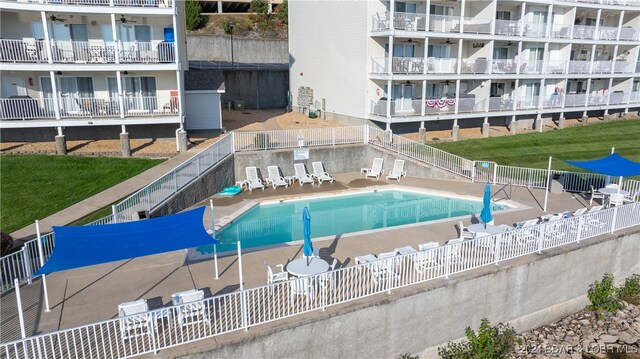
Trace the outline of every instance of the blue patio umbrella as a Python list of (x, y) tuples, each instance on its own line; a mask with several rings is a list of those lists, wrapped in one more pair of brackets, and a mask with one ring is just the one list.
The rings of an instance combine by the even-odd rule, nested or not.
[(303, 225), (304, 242), (303, 247), (303, 255), (308, 258), (312, 256), (314, 249), (311, 240), (311, 219), (309, 211), (307, 207), (304, 207), (302, 215)]
[(480, 217), (486, 228), (486, 224), (492, 221), (493, 220), (491, 212), (491, 189), (489, 184), (487, 183), (485, 187), (483, 199), (483, 208)]

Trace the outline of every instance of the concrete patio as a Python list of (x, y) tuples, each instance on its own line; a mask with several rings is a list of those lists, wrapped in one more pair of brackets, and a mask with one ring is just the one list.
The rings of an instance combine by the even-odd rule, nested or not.
[[(142, 298), (147, 299), (151, 310), (171, 304), (171, 293), (195, 288), (204, 290), (206, 297), (239, 290), (238, 262), (235, 253), (219, 256), (219, 279), (215, 279), (213, 260), (185, 263), (185, 250), (55, 273), (47, 276), (51, 312), (45, 312), (41, 281), (21, 287), (27, 336), (64, 329), (117, 317), (117, 304)], [(484, 184), (405, 177), (401, 182), (365, 179), (357, 173), (335, 174), (336, 183), (301, 187), (296, 184), (288, 188), (256, 190), (233, 197), (213, 197), (217, 224), (226, 222), (255, 201), (293, 198), (311, 194), (326, 194), (368, 187), (398, 185), (440, 191), (481, 198)], [(338, 268), (353, 265), (355, 256), (390, 251), (397, 247), (413, 246), (430, 241), (444, 242), (459, 235), (454, 226), (458, 219), (448, 219), (435, 222), (407, 226), (397, 229), (382, 230), (372, 233), (342, 236), (314, 242), (314, 247), (320, 248), (321, 257), (331, 262), (334, 258), (338, 260)], [(494, 213), (495, 224), (509, 224), (543, 215), (544, 190), (492, 185), (494, 199), (498, 202), (511, 200), (520, 204), (520, 208)], [(267, 283), (267, 275), (264, 261), (274, 264), (284, 264), (301, 256), (301, 245), (283, 245), (267, 249), (248, 251), (242, 255), (244, 288), (258, 287)], [(15, 290), (2, 295), (0, 341), (5, 342), (20, 339)], [(577, 194), (549, 194), (548, 213), (572, 210), (588, 205), (588, 200)], [(206, 228), (210, 228), (210, 216), (208, 210), (203, 221)], [(231, 338), (245, 334), (236, 332), (224, 335)], [(423, 285), (437, 285), (441, 279)], [(463, 222), (468, 225), (471, 219), (468, 215)], [(181, 351), (182, 346), (167, 352)], [(184, 347), (194, 347), (198, 342)], [(287, 319), (277, 323), (287, 323)], [(208, 205), (208, 200), (201, 204)]]

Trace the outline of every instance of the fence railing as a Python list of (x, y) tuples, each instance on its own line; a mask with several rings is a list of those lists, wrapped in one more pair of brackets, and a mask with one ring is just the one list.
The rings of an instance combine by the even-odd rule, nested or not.
[(257, 131), (235, 132), (235, 151), (246, 151), (291, 148), (307, 146), (319, 146), (360, 143), (366, 143), (365, 138), (365, 134), (366, 126), (347, 126), (343, 127), (291, 130), (261, 131)]
[(640, 202), (625, 205), (501, 233), (436, 247), (431, 249), (355, 265), (312, 276), (297, 278), (282, 282), (211, 297), (196, 302), (157, 309), (148, 312), (40, 335), (0, 345), (0, 355), (9, 358), (22, 357), (71, 358), (124, 358), (153, 352), (195, 341), (318, 310), (378, 294), (491, 265), (496, 265), (507, 260), (533, 254), (640, 224)]

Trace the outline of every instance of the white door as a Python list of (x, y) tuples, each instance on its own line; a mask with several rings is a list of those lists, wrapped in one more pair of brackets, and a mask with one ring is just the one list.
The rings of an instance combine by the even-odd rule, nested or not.
[(13, 96), (27, 96), (27, 90), (25, 86), (24, 79), (21, 77), (14, 76), (10, 76), (2, 75), (2, 98), (7, 98)]
[(221, 127), (220, 108), (220, 94), (211, 92), (203, 93), (194, 93), (186, 92), (185, 95), (186, 107), (186, 120), (185, 124), (187, 130), (205, 130), (220, 129)]

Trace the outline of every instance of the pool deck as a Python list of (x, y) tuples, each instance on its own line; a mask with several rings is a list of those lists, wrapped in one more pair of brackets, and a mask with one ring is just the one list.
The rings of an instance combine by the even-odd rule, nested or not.
[[(40, 279), (21, 287), (27, 335), (50, 332), (117, 317), (117, 304), (143, 298), (147, 299), (150, 309), (156, 309), (171, 304), (171, 293), (195, 288), (205, 290), (205, 297), (239, 290), (238, 258), (235, 254), (218, 257), (220, 279), (214, 279), (214, 265), (212, 260), (185, 263), (185, 250), (167, 253), (55, 273), (47, 276), (51, 312), (45, 313)], [(407, 177), (400, 182), (393, 181), (365, 179), (357, 173), (335, 174), (335, 183), (300, 187), (297, 183), (288, 188), (256, 190), (232, 197), (214, 197), (214, 210), (218, 224), (232, 219), (239, 211), (258, 201), (294, 198), (313, 194), (326, 195), (333, 193), (376, 186), (383, 187), (397, 185), (452, 193), (457, 195), (481, 198), (485, 184), (434, 180)], [(412, 246), (431, 241), (445, 242), (458, 236), (454, 225), (459, 219), (448, 219), (435, 222), (407, 226), (402, 228), (381, 230), (364, 234), (340, 236), (319, 241), (314, 240), (314, 247), (320, 249), (320, 255), (330, 263), (334, 258), (338, 260), (338, 268), (353, 265), (355, 256), (373, 253), (387, 252), (403, 246)], [(497, 202), (511, 200), (520, 204), (521, 208), (494, 213), (495, 224), (509, 224), (543, 215), (544, 191), (515, 187), (492, 185), (492, 192)], [(264, 261), (274, 264), (284, 264), (301, 256), (301, 245), (282, 245), (264, 249), (244, 252), (242, 257), (244, 289), (266, 284), (267, 276)], [(15, 295), (15, 290), (2, 295), (0, 337), (1, 342), (16, 340), (20, 337)], [(588, 200), (575, 193), (550, 194), (547, 212), (552, 213), (588, 206)], [(247, 335), (243, 332), (226, 334), (216, 338), (216, 342), (227, 336)], [(207, 209), (204, 219), (205, 228), (210, 226), (210, 215)], [(463, 221), (467, 226), (472, 221), (468, 215)], [(260, 327), (276, 326), (281, 324), (271, 323)], [(182, 346), (169, 351), (174, 353), (181, 350)], [(184, 347), (194, 347), (198, 342)]]

